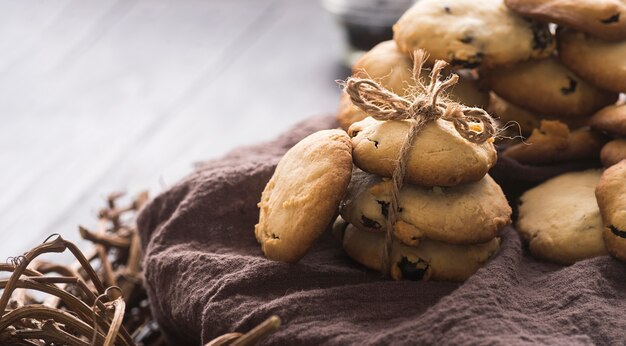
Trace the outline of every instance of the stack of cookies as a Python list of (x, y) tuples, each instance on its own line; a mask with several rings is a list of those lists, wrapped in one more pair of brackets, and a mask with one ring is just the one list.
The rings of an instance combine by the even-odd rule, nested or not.
[[(430, 55), (429, 64), (438, 59), (447, 61), (461, 78), (459, 85), (450, 92), (451, 99), (469, 105), (487, 109), (498, 118), (505, 129), (498, 138), (506, 149), (504, 155), (523, 164), (542, 165), (575, 160), (597, 160), (606, 138), (588, 126), (592, 115), (606, 107), (613, 108), (620, 92), (626, 92), (626, 18), (626, 5), (623, 1), (605, 0), (575, 2), (559, 0), (452, 0), (444, 2), (437, 0), (420, 0), (400, 18), (394, 27), (394, 41), (380, 43), (353, 65), (353, 76), (372, 78), (396, 93), (410, 92), (412, 85), (410, 74), (411, 66), (410, 54), (416, 49), (425, 49)], [(351, 104), (346, 94), (341, 97), (338, 119), (343, 128), (347, 130), (351, 124), (364, 118), (365, 114)], [(607, 151), (613, 154), (618, 151), (626, 157), (624, 142), (614, 142)]]
[[(389, 256), (391, 277), (395, 279), (423, 280), (427, 279), (461, 281), (474, 273), (499, 247), (499, 231), (510, 222), (511, 210), (500, 187), (486, 172), (497, 162), (493, 139), (478, 145), (462, 138), (450, 122), (439, 119), (429, 123), (418, 133), (408, 154), (404, 184), (400, 191), (398, 203), (398, 219), (393, 228), (393, 244)], [(400, 148), (409, 128), (409, 122), (403, 120), (381, 121), (369, 117), (351, 125), (348, 131), (353, 146), (353, 160), (356, 166), (346, 196), (340, 206), (341, 219), (335, 223), (335, 234), (341, 238), (344, 249), (356, 261), (372, 269), (384, 271), (382, 253), (386, 244), (385, 223), (391, 200), (391, 176), (396, 166)]]
[[(492, 108), (499, 116), (522, 123), (523, 134), (531, 134), (526, 143), (509, 148), (504, 154), (525, 164), (541, 164), (584, 159), (596, 159), (607, 138), (589, 130), (588, 125), (595, 129), (590, 118), (595, 113), (620, 113), (614, 110), (618, 94), (626, 91), (626, 21), (623, 16), (626, 11), (626, 3), (622, 1), (606, 0), (583, 1), (543, 0), (504, 0), (506, 7), (518, 15), (545, 23), (552, 23), (556, 29), (557, 48), (549, 59), (533, 60), (508, 66), (486, 69), (484, 73), (490, 87), (495, 92)], [(604, 162), (609, 155), (614, 159), (619, 156), (626, 157), (626, 150), (623, 143), (613, 142), (606, 150)], [(548, 118), (559, 119), (561, 123), (555, 124), (536, 123)], [(530, 121), (534, 126), (526, 126)]]

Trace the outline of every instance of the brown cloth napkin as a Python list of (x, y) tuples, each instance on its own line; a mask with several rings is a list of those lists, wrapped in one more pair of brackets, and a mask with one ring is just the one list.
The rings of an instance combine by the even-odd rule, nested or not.
[(270, 261), (264, 258), (253, 232), (258, 216), (257, 202), (279, 159), (285, 151), (306, 135), (320, 129), (336, 127), (333, 117), (317, 117), (301, 123), (274, 141), (235, 150), (224, 157), (204, 164), (188, 177), (153, 200), (139, 216), (138, 223), (145, 255), (145, 282), (153, 312), (172, 343), (176, 345), (201, 345), (222, 334), (235, 331), (247, 331), (274, 313), (283, 319), (283, 326), (263, 343), (286, 345), (370, 345), (436, 344), (523, 345), (537, 344), (558, 345), (626, 345), (626, 265), (606, 256), (582, 261), (568, 268), (534, 260), (523, 247), (513, 227), (506, 228), (502, 235), (502, 249), (481, 269), (465, 283), (389, 281), (351, 261), (328, 232), (321, 237), (311, 250), (299, 263), (289, 264)]

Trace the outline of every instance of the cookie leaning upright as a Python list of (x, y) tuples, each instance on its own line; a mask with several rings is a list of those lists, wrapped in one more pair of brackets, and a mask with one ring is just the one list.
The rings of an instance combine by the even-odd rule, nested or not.
[(626, 261), (626, 160), (622, 160), (621, 162), (606, 169), (602, 175), (596, 188), (595, 193), (602, 217), (604, 226), (603, 233), (605, 244), (609, 253), (622, 261)]
[(294, 263), (300, 259), (331, 222), (350, 181), (352, 167), (351, 144), (350, 139), (343, 130), (323, 130), (315, 133), (305, 138), (289, 150), (279, 162), (273, 176), (267, 184), (259, 202), (260, 213), (259, 222), (255, 227), (255, 235), (262, 247), (264, 254), (270, 259)]

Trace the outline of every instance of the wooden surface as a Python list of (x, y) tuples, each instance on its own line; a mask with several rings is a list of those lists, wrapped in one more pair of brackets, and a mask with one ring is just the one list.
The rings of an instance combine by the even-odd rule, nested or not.
[(153, 196), (191, 171), (194, 162), (219, 156), (235, 146), (269, 139), (303, 118), (335, 110), (339, 93), (335, 80), (344, 77), (340, 62), (343, 47), (341, 34), (333, 18), (322, 9), (318, 1), (260, 0), (217, 1), (197, 0), (104, 1), (52, 0), (0, 0), (0, 222), (0, 258), (20, 254), (53, 232), (72, 240), (78, 240), (77, 224), (94, 227), (96, 213), (108, 191), (123, 190), (133, 193), (148, 188)]

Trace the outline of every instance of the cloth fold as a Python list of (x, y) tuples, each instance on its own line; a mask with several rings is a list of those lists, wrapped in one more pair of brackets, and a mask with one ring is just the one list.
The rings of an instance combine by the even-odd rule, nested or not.
[(327, 231), (300, 262), (293, 264), (275, 262), (265, 259), (254, 236), (254, 226), (258, 219), (257, 202), (278, 161), (287, 150), (305, 136), (317, 130), (337, 127), (333, 116), (310, 118), (273, 141), (237, 149), (220, 159), (203, 163), (189, 176), (151, 201), (139, 215), (138, 224), (145, 256), (144, 265), (145, 283), (154, 315), (172, 343), (176, 345), (201, 345), (222, 334), (235, 331), (247, 331), (274, 313), (282, 318), (283, 326), (263, 343), (283, 345), (444, 344), (520, 345), (539, 344), (564, 345), (625, 344), (626, 338), (626, 265), (606, 255), (564, 267), (534, 260), (523, 247), (515, 230), (509, 226), (502, 232), (502, 248), (486, 265), (464, 283), (389, 281), (352, 261)]

